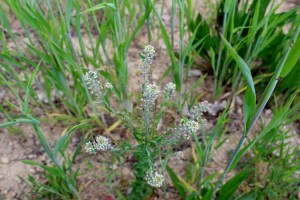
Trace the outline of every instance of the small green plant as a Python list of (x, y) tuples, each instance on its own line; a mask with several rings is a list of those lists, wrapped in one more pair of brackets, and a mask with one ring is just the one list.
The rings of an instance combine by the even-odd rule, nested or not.
[[(136, 108), (136, 116), (127, 111), (120, 112), (111, 107), (106, 94), (111, 87), (110, 83), (99, 81), (96, 72), (89, 71), (85, 76), (86, 83), (92, 94), (95, 96), (97, 103), (104, 104), (108, 111), (113, 115), (122, 119), (125, 126), (131, 130), (137, 144), (133, 146), (129, 144), (116, 146), (112, 145), (110, 139), (104, 136), (98, 136), (92, 141), (87, 142), (84, 147), (87, 152), (93, 154), (99, 151), (111, 152), (114, 156), (123, 156), (127, 152), (132, 152), (137, 161), (134, 165), (135, 179), (131, 185), (131, 191), (127, 198), (132, 199), (143, 199), (151, 194), (152, 188), (161, 187), (165, 178), (159, 171), (164, 171), (167, 161), (172, 152), (173, 146), (177, 144), (182, 140), (188, 140), (192, 134), (199, 130), (202, 124), (203, 126), (202, 113), (207, 111), (209, 105), (206, 101), (194, 106), (191, 110), (188, 118), (184, 117), (177, 127), (162, 134), (158, 134), (157, 126), (163, 116), (165, 107), (174, 95), (176, 90), (175, 84), (171, 83), (167, 84), (163, 91), (163, 97), (161, 103), (157, 104), (160, 92), (157, 85), (153, 82), (151, 74), (152, 70), (152, 62), (155, 52), (153, 46), (149, 45), (144, 48), (143, 52), (140, 56), (143, 64), (140, 68), (143, 76), (141, 104), (141, 108)], [(158, 170), (155, 163), (156, 159), (161, 161), (162, 169)], [(178, 156), (181, 154), (177, 152), (176, 155)]]
[(21, 113), (19, 117), (11, 120), (7, 122), (0, 124), (0, 128), (6, 128), (20, 123), (32, 125), (37, 135), (37, 137), (46, 154), (53, 165), (44, 164), (29, 160), (22, 160), (26, 164), (33, 165), (42, 168), (43, 170), (42, 174), (44, 179), (47, 180), (44, 183), (37, 181), (33, 176), (29, 175), (27, 181), (22, 178), (25, 181), (31, 186), (31, 192), (35, 198), (46, 198), (55, 199), (59, 198), (64, 199), (79, 198), (77, 186), (77, 179), (79, 168), (75, 170), (73, 168), (73, 164), (76, 157), (79, 151), (75, 151), (71, 158), (66, 152), (65, 152), (71, 139), (72, 132), (85, 123), (84, 122), (80, 124), (75, 126), (68, 131), (58, 140), (53, 148), (51, 148), (40, 127), (40, 121), (36, 119), (30, 114), (29, 103), (31, 91), (32, 84), (35, 76), (38, 71), (40, 66), (38, 64), (35, 69), (30, 78), (26, 88), (24, 100), (15, 92), (16, 97), (19, 101), (21, 108), (17, 105), (12, 105)]
[[(287, 11), (278, 12), (281, 4), (276, 5), (275, 1), (267, 0), (259, 0), (253, 1), (243, 0), (239, 1), (235, 0), (221, 0), (216, 7), (216, 13), (215, 20), (210, 22), (203, 16), (199, 13), (196, 20), (189, 23), (189, 28), (195, 35), (194, 44), (200, 40), (204, 39), (204, 45), (197, 48), (198, 54), (211, 65), (212, 72), (214, 76), (214, 86), (215, 96), (218, 97), (223, 93), (225, 87), (229, 85), (233, 93), (236, 93), (245, 86), (242, 74), (231, 55), (230, 51), (226, 47), (223, 37), (229, 42), (240, 56), (245, 60), (255, 79), (255, 84), (262, 82), (264, 88), (267, 83), (265, 81), (275, 70), (282, 57), (286, 51), (286, 44), (297, 34), (300, 21), (299, 14), (299, 6)], [(289, 82), (294, 82), (294, 84), (289, 84), (291, 87), (297, 83), (297, 79), (289, 79)], [(289, 24), (297, 28), (286, 29)], [(298, 71), (295, 67), (293, 71)], [(288, 29), (287, 33), (283, 31)]]
[[(229, 172), (233, 171), (239, 161), (246, 152), (252, 148), (255, 144), (266, 136), (267, 132), (264, 131), (252, 140), (247, 140), (254, 126), (271, 97), (281, 77), (287, 76), (293, 69), (295, 67), (300, 55), (300, 49), (298, 44), (300, 41), (300, 28), (297, 24), (299, 19), (298, 15), (296, 22), (291, 26), (289, 31), (296, 33), (284, 44), (283, 51), (283, 55), (276, 63), (275, 70), (258, 102), (256, 101), (257, 95), (254, 85), (253, 77), (251, 73), (251, 69), (247, 63), (247, 58), (245, 61), (238, 53), (237, 49), (230, 44), (223, 34), (220, 34), (221, 42), (226, 48), (226, 52), (230, 61), (235, 61), (237, 68), (247, 83), (247, 87), (244, 98), (244, 104), (243, 108), (244, 114), (244, 129), (240, 139), (231, 156), (224, 171), (219, 177), (217, 181), (213, 181), (212, 178), (216, 176), (216, 174), (206, 177), (209, 179), (207, 188), (200, 180), (199, 186), (199, 190), (193, 190), (190, 185), (184, 183), (170, 170), (169, 174), (174, 175), (173, 180), (174, 185), (177, 185), (177, 189), (183, 191), (182, 195), (191, 195), (191, 198), (202, 199), (213, 199), (214, 197), (218, 197), (218, 199), (228, 199), (233, 198), (235, 193), (242, 181), (246, 180), (249, 171), (242, 171), (229, 180), (224, 183)], [(202, 153), (211, 147), (203, 142), (201, 144), (195, 137), (200, 163), (206, 163), (206, 157), (204, 153)], [(288, 109), (294, 99), (296, 94), (294, 93), (284, 107)], [(226, 9), (231, 9), (235, 7), (230, 6), (230, 2), (234, 4), (234, 1), (226, 1), (225, 6)], [(202, 166), (202, 170), (204, 170), (206, 166)], [(215, 137), (210, 137), (212, 141)], [(230, 187), (230, 192), (227, 191)], [(245, 141), (247, 143), (244, 147)], [(285, 114), (284, 112), (280, 114)]]
[(250, 176), (247, 181), (247, 184), (251, 189), (245, 196), (253, 195), (256, 199), (296, 199), (299, 191), (299, 185), (300, 181), (298, 177), (300, 172), (300, 149), (296, 142), (297, 140), (297, 132), (295, 132), (295, 123), (300, 117), (299, 113), (300, 103), (296, 102), (294, 106), (289, 106), (291, 103), (291, 99), (287, 99), (284, 105), (274, 109), (273, 118), (266, 126), (263, 122), (261, 134), (265, 136), (253, 146), (252, 153), (253, 151), (253, 156), (248, 156), (236, 167), (241, 168), (249, 168), (256, 176)]

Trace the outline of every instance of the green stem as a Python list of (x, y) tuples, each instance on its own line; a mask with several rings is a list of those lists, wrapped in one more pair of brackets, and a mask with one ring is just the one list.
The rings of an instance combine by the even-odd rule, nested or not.
[(38, 120), (32, 119), (27, 119), (19, 118), (21, 119), (16, 119), (12, 121), (0, 124), (0, 128), (5, 128), (5, 127), (14, 125), (20, 123), (32, 124), (32, 125), (36, 124), (36, 125), (40, 123)]
[(199, 178), (199, 184), (200, 182), (199, 187), (199, 191), (201, 191), (201, 185), (204, 175), (204, 169), (206, 165), (209, 152), (210, 148), (208, 146), (205, 150), (204, 157), (202, 164), (201, 170)]
[(246, 134), (243, 134), (235, 150), (234, 151), (234, 152), (225, 169), (224, 173), (222, 175), (218, 180), (216, 187), (219, 188), (221, 186), (222, 186), (224, 178), (225, 178), (233, 162), (238, 154), (244, 143), (246, 138)]
[[(220, 66), (222, 54), (223, 43), (223, 39), (222, 41), (221, 39), (219, 47), (219, 52), (217, 62), (216, 71), (214, 84), (215, 86), (215, 93), (216, 91), (215, 96), (217, 92), (218, 81), (220, 82), (222, 81), (217, 79), (221, 78), (219, 76)], [(224, 15), (222, 28), (222, 32), (221, 35), (224, 35), (227, 22), (227, 14), (225, 11)]]

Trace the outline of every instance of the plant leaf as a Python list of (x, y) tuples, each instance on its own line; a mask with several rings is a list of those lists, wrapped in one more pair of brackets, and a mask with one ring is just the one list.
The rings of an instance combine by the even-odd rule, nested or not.
[(176, 188), (182, 198), (185, 199), (186, 195), (186, 191), (190, 193), (194, 191), (196, 191), (191, 187), (193, 186), (191, 186), (181, 178), (177, 176), (175, 172), (168, 166), (166, 168), (169, 175), (172, 181), (172, 182)]
[(36, 67), (32, 75), (31, 76), (27, 86), (25, 97), (23, 104), (23, 112), (26, 113), (28, 112), (28, 105), (30, 96), (30, 92), (31, 86), (33, 82), (35, 76), (40, 66), (41, 62), (41, 59), (40, 61)]
[(59, 151), (63, 148), (67, 145), (68, 145), (68, 141), (66, 144), (67, 139), (70, 137), (72, 132), (81, 126), (87, 123), (88, 122), (84, 122), (79, 124), (73, 127), (62, 136), (60, 138), (57, 142), (54, 148), (53, 153), (53, 155), (54, 159), (57, 155)]
[(116, 8), (114, 4), (112, 3), (101, 3), (88, 9), (78, 14), (80, 15), (84, 13), (86, 13), (94, 11), (108, 7), (114, 10), (116, 10)]
[(240, 150), (235, 158), (232, 163), (231, 167), (230, 167), (228, 172), (231, 172), (235, 167), (238, 162), (243, 155), (256, 143), (257, 139), (254, 139), (241, 150)]
[(300, 37), (299, 35), (291, 50), (289, 53), (286, 61), (281, 72), (280, 76), (283, 77), (287, 76), (293, 68), (299, 59), (300, 55)]
[(252, 92), (251, 91), (250, 87), (247, 87), (244, 98), (244, 108), (243, 106), (244, 112), (244, 129), (247, 130), (249, 126), (250, 120), (252, 117), (256, 104), (256, 99)]
[(241, 183), (249, 176), (249, 171), (242, 171), (236, 175), (224, 184), (220, 190), (218, 198), (218, 200), (228, 200), (232, 199), (233, 196), (236, 191)]
[(228, 42), (223, 36), (224, 35), (220, 35), (224, 43), (228, 49), (232, 57), (233, 57), (241, 71), (241, 72), (246, 80), (251, 90), (255, 97), (255, 89), (254, 84), (251, 73), (249, 66), (246, 63), (238, 54), (235, 50)]

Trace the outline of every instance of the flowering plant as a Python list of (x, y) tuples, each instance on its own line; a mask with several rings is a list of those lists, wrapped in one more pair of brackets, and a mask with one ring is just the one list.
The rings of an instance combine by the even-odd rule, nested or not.
[[(159, 88), (152, 80), (152, 60), (155, 54), (154, 46), (148, 45), (144, 49), (141, 55), (142, 66), (140, 66), (143, 76), (141, 104), (141, 111), (139, 119), (135, 119), (130, 112), (121, 112), (117, 111), (111, 107), (106, 97), (107, 90), (113, 89), (111, 83), (104, 83), (99, 81), (96, 72), (89, 71), (85, 76), (86, 85), (89, 89), (91, 94), (94, 95), (97, 102), (105, 105), (109, 112), (115, 116), (121, 118), (124, 123), (132, 132), (138, 144), (127, 148), (113, 146), (109, 138), (102, 136), (98, 136), (92, 141), (87, 142), (84, 147), (87, 153), (94, 154), (98, 151), (103, 151), (117, 154), (131, 150), (137, 161), (134, 166), (136, 180), (131, 184), (131, 191), (129, 195), (132, 198), (137, 198), (141, 199), (147, 196), (151, 193), (152, 188), (157, 188), (162, 186), (165, 179), (164, 175), (158, 172), (165, 169), (158, 169), (154, 162), (158, 159), (162, 160), (163, 157), (167, 162), (169, 155), (172, 155), (173, 146), (179, 143), (183, 140), (188, 140), (192, 134), (198, 131), (205, 121), (202, 118), (202, 113), (208, 111), (209, 103), (205, 101), (193, 107), (190, 112), (188, 117), (184, 117), (179, 125), (175, 128), (162, 134), (157, 134), (157, 127), (159, 122), (163, 116), (164, 105), (174, 97), (176, 90), (176, 85), (171, 82), (167, 84), (163, 90), (163, 99), (158, 107), (158, 100), (160, 92)], [(175, 152), (174, 155), (178, 158), (183, 157), (183, 152)]]

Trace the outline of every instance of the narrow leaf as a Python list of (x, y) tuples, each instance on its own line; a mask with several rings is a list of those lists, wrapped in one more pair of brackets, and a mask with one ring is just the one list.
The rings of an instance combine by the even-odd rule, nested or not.
[(229, 168), (229, 172), (230, 172), (234, 169), (238, 162), (245, 153), (255, 144), (257, 140), (255, 139), (248, 144), (240, 151), (239, 151), (237, 155), (233, 161), (231, 167)]
[(115, 5), (111, 3), (101, 3), (88, 9), (78, 14), (80, 15), (84, 13), (86, 13), (94, 11), (108, 7), (114, 10), (116, 9)]
[(53, 153), (53, 155), (54, 159), (57, 155), (59, 151), (61, 151), (62, 148), (67, 146), (68, 144), (68, 142), (66, 142), (68, 138), (70, 138), (72, 132), (77, 129), (81, 126), (85, 124), (86, 124), (86, 122), (82, 122), (84, 123), (81, 123), (73, 127), (58, 140), (54, 148)]
[(228, 49), (232, 57), (233, 57), (241, 71), (241, 72), (246, 80), (253, 94), (255, 95), (255, 89), (251, 73), (249, 66), (246, 63), (238, 54), (235, 50), (228, 42), (223, 36), (224, 35), (220, 35), (225, 45)]
[(36, 67), (32, 75), (31, 76), (27, 86), (25, 97), (23, 104), (23, 112), (26, 113), (28, 112), (28, 105), (30, 96), (30, 92), (31, 86), (33, 82), (35, 76), (40, 66), (41, 62), (41, 60)]
[(186, 195), (186, 191), (190, 193), (194, 191), (196, 191), (191, 187), (193, 186), (191, 186), (182, 179), (176, 175), (174, 171), (168, 166), (166, 168), (169, 175), (172, 181), (172, 182), (176, 188), (182, 198), (185, 199)]
[(254, 111), (256, 105), (256, 101), (255, 97), (251, 91), (250, 87), (247, 87), (245, 94), (244, 101), (244, 126), (245, 130), (247, 130), (249, 126), (250, 120)]
[(289, 53), (286, 61), (281, 72), (280, 76), (283, 77), (287, 76), (293, 68), (299, 59), (300, 57), (300, 37), (299, 35), (291, 50)]
[(223, 186), (220, 190), (218, 199), (221, 200), (227, 200), (232, 199), (233, 196), (236, 191), (241, 183), (249, 176), (249, 171), (243, 171), (236, 175), (232, 178), (225, 184)]

